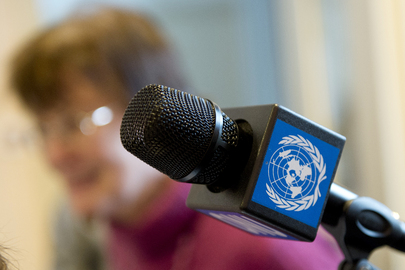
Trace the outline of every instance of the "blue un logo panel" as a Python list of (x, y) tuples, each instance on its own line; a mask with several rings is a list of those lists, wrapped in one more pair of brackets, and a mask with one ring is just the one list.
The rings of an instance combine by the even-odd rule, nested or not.
[(315, 228), (318, 226), (319, 220), (330, 185), (336, 164), (339, 156), (340, 150), (333, 146), (277, 118), (254, 191), (252, 201), (283, 214), (308, 225)]
[(288, 240), (297, 240), (297, 239), (276, 229), (266, 225), (240, 213), (223, 211), (208, 210), (202, 209), (195, 209), (198, 211), (209, 216), (219, 220), (237, 228), (245, 231), (251, 234), (259, 236), (265, 236), (274, 238), (278, 238)]
[(345, 142), (345, 137), (317, 124), (310, 120), (287, 109), (282, 106), (274, 105), (261, 141), (247, 189), (241, 207), (242, 211), (266, 221), (299, 240), (314, 241), (326, 205), (330, 187), (333, 181)]

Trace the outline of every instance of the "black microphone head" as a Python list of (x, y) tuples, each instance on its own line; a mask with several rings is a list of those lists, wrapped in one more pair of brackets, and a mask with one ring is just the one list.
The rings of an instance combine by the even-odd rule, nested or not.
[(133, 98), (129, 104), (124, 115), (121, 126), (121, 141), (126, 150), (153, 167), (177, 181), (202, 184), (211, 184), (216, 181), (227, 166), (232, 150), (238, 145), (238, 127), (236, 123), (222, 112), (217, 105), (208, 100), (172, 88), (159, 85), (149, 85), (138, 92)]

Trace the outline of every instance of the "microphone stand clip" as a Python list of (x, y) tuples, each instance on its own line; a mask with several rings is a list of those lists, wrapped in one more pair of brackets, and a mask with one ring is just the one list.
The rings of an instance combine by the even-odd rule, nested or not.
[(341, 264), (339, 269), (344, 270), (370, 270), (379, 269), (368, 261), (370, 254), (377, 248), (387, 245), (400, 251), (405, 252), (405, 223), (397, 219), (394, 214), (388, 207), (372, 198), (366, 197), (359, 197), (355, 194), (335, 184), (332, 184), (329, 197), (322, 220), (322, 224), (326, 230), (330, 232), (337, 241), (341, 249), (345, 256), (345, 260)]

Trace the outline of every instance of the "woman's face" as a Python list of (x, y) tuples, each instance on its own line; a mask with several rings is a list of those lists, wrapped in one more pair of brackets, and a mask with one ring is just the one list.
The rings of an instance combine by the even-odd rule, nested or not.
[[(139, 212), (137, 207), (144, 206), (145, 200), (149, 200), (153, 191), (165, 177), (159, 172), (126, 151), (120, 143), (120, 125), (125, 106), (99, 91), (92, 82), (79, 74), (72, 73), (65, 77), (63, 92), (64, 96), (59, 105), (52, 109), (40, 114), (38, 118), (44, 134), (44, 144), (46, 156), (52, 166), (62, 174), (73, 208), (77, 214), (86, 217), (101, 216), (116, 219), (130, 219), (132, 214)], [(111, 122), (103, 126), (95, 126), (91, 124), (83, 132), (77, 127), (81, 119), (87, 119), (85, 113), (90, 113), (103, 106), (107, 106), (112, 110), (113, 116)], [(106, 116), (108, 121), (108, 110)]]

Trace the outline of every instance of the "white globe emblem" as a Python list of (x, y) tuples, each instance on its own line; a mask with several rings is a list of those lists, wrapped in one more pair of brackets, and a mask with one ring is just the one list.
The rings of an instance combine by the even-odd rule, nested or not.
[(308, 140), (299, 135), (297, 136), (291, 135), (285, 137), (278, 143), (282, 145), (275, 151), (268, 162), (268, 171), (269, 183), (265, 185), (267, 188), (266, 192), (269, 196), (270, 200), (274, 202), (277, 207), (292, 211), (301, 211), (307, 209), (315, 204), (320, 196), (319, 184), (325, 179), (326, 167), (322, 156), (317, 148)]

